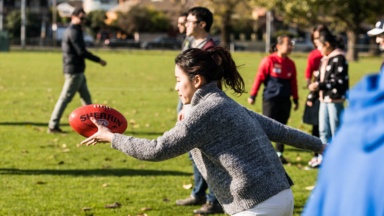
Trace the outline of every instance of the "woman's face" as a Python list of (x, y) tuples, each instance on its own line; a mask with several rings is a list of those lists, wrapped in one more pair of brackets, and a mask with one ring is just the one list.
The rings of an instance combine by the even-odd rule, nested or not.
[(314, 41), (315, 45), (320, 52), (323, 56), (328, 56), (333, 50), (333, 49), (327, 41), (324, 45), (322, 42), (321, 43), (319, 39), (315, 39)]
[(291, 38), (287, 37), (284, 37), (281, 44), (277, 44), (276, 46), (277, 46), (278, 53), (280, 53), (282, 55), (288, 55), (292, 52), (293, 46), (293, 44)]
[(189, 78), (185, 72), (177, 65), (175, 67), (175, 73), (176, 83), (175, 90), (177, 91), (180, 98), (183, 104), (190, 104), (193, 96), (196, 91), (198, 88), (198, 86), (195, 79), (191, 80)]

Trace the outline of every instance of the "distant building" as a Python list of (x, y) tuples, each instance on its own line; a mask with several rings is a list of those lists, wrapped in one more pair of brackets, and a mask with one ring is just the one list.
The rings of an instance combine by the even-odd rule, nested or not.
[[(107, 11), (114, 7), (116, 7), (119, 3), (119, 0), (83, 0), (83, 7), (85, 12), (88, 13), (95, 10), (100, 10)], [(120, 0), (120, 1), (121, 3), (122, 1)]]

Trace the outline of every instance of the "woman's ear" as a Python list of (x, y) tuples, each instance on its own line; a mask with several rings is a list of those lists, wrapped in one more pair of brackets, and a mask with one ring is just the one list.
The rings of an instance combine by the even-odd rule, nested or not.
[(205, 80), (203, 76), (199, 75), (195, 75), (197, 76), (194, 76), (193, 81), (192, 79), (193, 85), (196, 87), (194, 88), (198, 88), (204, 85), (205, 84)]

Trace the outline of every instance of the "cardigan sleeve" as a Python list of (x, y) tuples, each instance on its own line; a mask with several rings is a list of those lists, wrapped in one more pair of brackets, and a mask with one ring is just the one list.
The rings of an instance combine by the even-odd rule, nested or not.
[[(319, 152), (322, 150), (322, 143), (320, 139), (316, 137), (301, 131), (280, 123), (272, 119), (262, 115), (256, 113), (244, 107), (252, 118), (259, 123), (261, 127), (266, 134), (270, 141), (279, 142), (299, 148), (303, 149), (307, 149), (312, 151)], [(257, 133), (257, 131), (254, 132)]]
[(193, 134), (188, 132), (188, 127), (180, 121), (176, 125), (175, 127), (170, 130), (166, 132), (161, 136), (155, 139), (151, 140), (143, 138), (136, 138), (131, 136), (127, 136), (120, 134), (114, 134), (111, 144), (111, 147), (120, 151), (132, 157), (136, 158), (140, 160), (153, 161), (161, 161), (176, 157), (185, 153), (191, 150), (196, 147), (196, 143)]

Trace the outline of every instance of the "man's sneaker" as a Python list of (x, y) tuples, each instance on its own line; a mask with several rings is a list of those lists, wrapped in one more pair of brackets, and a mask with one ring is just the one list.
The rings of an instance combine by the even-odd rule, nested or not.
[(207, 214), (219, 214), (224, 213), (224, 211), (222, 207), (219, 203), (215, 202), (215, 203), (210, 202), (206, 202), (200, 209), (194, 210), (193, 211), (194, 214), (206, 215)]
[(197, 205), (201, 205), (205, 203), (206, 202), (206, 198), (204, 197), (198, 198), (200, 197), (189, 196), (191, 197), (185, 198), (187, 199), (178, 200), (176, 201), (176, 205), (182, 206)]
[(288, 164), (288, 161), (286, 159), (286, 157), (285, 159), (282, 155), (279, 157), (282, 164)]
[(59, 128), (48, 128), (48, 131), (47, 132), (52, 134), (59, 133), (66, 133), (64, 131)]

